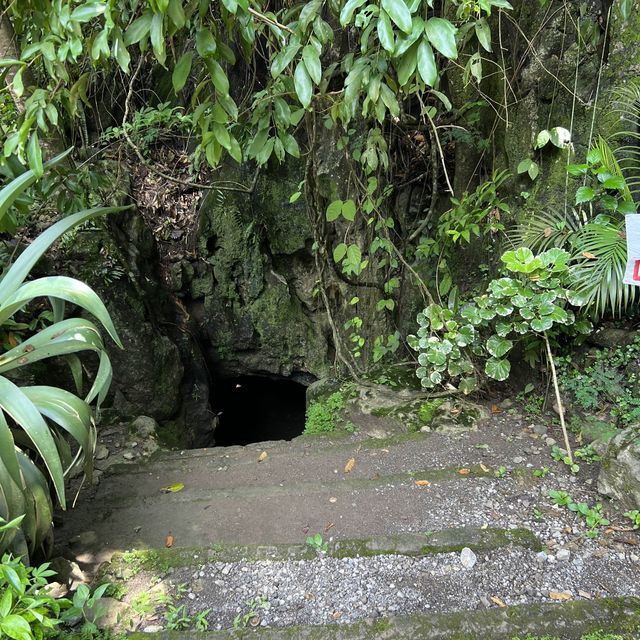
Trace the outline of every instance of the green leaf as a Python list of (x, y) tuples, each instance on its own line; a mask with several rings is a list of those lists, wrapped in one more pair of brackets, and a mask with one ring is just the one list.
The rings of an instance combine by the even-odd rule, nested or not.
[(536, 138), (535, 148), (537, 149), (542, 148), (549, 142), (550, 138), (550, 131), (546, 130), (541, 130), (538, 134)]
[(95, 292), (81, 281), (64, 276), (49, 276), (30, 281), (20, 286), (14, 293), (3, 300), (0, 306), (0, 324), (10, 318), (13, 314), (35, 298), (48, 296), (62, 299), (77, 305), (93, 314), (105, 327), (116, 343), (120, 345), (117, 333), (106, 308)]
[(79, 318), (71, 318), (56, 323), (43, 329), (29, 339), (6, 352), (0, 355), (0, 373), (4, 373), (25, 364), (56, 356), (66, 355), (85, 350), (101, 351), (104, 347), (100, 333), (96, 325), (91, 321)]
[(476, 21), (475, 26), (475, 32), (479, 42), (484, 49), (488, 52), (492, 52), (491, 34), (491, 30), (485, 17), (483, 17)]
[(576, 192), (575, 201), (576, 205), (587, 202), (591, 202), (595, 197), (595, 191), (593, 188), (586, 186), (579, 187)]
[[(18, 289), (29, 273), (34, 265), (55, 240), (74, 227), (92, 218), (114, 212), (128, 210), (130, 206), (123, 207), (98, 208), (85, 210), (64, 218), (50, 227), (36, 238), (20, 255), (10, 269), (0, 280), (0, 300), (4, 300)], [(13, 184), (11, 183), (0, 192), (0, 213), (4, 203), (3, 198), (5, 191)], [(58, 160), (66, 156), (68, 151), (53, 160)], [(26, 173), (14, 180), (21, 180)]]
[(222, 147), (229, 151), (231, 148), (231, 142), (230, 135), (227, 129), (224, 125), (217, 123), (213, 123), (212, 127), (215, 139), (217, 140)]
[(33, 636), (31, 632), (31, 628), (29, 624), (22, 616), (16, 614), (12, 614), (5, 617), (0, 623), (0, 630), (10, 638), (13, 640), (33, 640)]
[(537, 332), (542, 333), (550, 329), (553, 325), (553, 321), (549, 316), (538, 319), (532, 319), (530, 323), (532, 330)]
[(344, 5), (340, 13), (340, 24), (344, 27), (351, 22), (354, 12), (366, 2), (366, 0), (348, 0)]
[(125, 33), (124, 40), (125, 45), (128, 46), (138, 43), (149, 35), (151, 27), (151, 23), (153, 18), (153, 13), (149, 11), (145, 13), (134, 21), (127, 29)]
[(191, 69), (193, 56), (192, 52), (186, 52), (181, 56), (174, 69), (172, 75), (172, 82), (174, 91), (176, 94), (181, 91), (185, 85), (190, 73)]
[(602, 183), (602, 187), (606, 189), (623, 190), (626, 186), (624, 178), (620, 176), (613, 176), (608, 178)]
[(409, 81), (416, 69), (417, 63), (417, 45), (413, 45), (401, 59), (397, 64), (397, 75), (400, 86), (405, 86)]
[(282, 72), (293, 60), (297, 54), (301, 46), (299, 40), (295, 39), (292, 39), (291, 43), (282, 51), (277, 54), (273, 59), (271, 66), (271, 73), (274, 78), (278, 77)]
[(229, 81), (224, 71), (218, 62), (210, 57), (206, 57), (205, 62), (213, 83), (215, 87), (223, 96), (227, 96), (229, 93)]
[(237, 11), (238, 4), (237, 0), (222, 0), (222, 3), (225, 7), (231, 14), (235, 15)]
[(420, 44), (419, 43), (417, 54), (417, 65), (420, 76), (425, 83), (426, 84), (431, 87), (435, 86), (438, 78), (438, 72), (433, 51), (429, 43), (424, 38)]
[(493, 335), (487, 340), (486, 347), (490, 354), (496, 358), (500, 358), (510, 351), (513, 345), (512, 341), (496, 335)]
[(303, 107), (308, 108), (311, 103), (311, 101), (313, 94), (313, 86), (305, 65), (301, 60), (296, 67), (294, 75), (294, 85), (296, 93)]
[(509, 361), (505, 359), (498, 359), (492, 357), (486, 361), (485, 368), (485, 373), (490, 377), (496, 380), (501, 381), (506, 380), (509, 376), (511, 366)]
[(433, 17), (428, 20), (425, 26), (425, 32), (431, 44), (436, 50), (449, 59), (456, 59), (458, 54), (456, 43), (456, 34), (457, 30), (453, 24), (447, 20), (442, 18)]
[(313, 82), (317, 85), (321, 82), (322, 76), (322, 71), (320, 58), (316, 49), (311, 45), (306, 45), (303, 49), (302, 55), (306, 69)]
[(112, 50), (113, 56), (124, 73), (129, 74), (129, 67), (131, 58), (129, 53), (123, 41), (120, 37), (116, 37), (113, 43)]
[(333, 256), (334, 262), (339, 263), (345, 256), (347, 252), (347, 245), (344, 243), (340, 243), (334, 248), (333, 252)]
[(382, 0), (381, 5), (391, 19), (398, 27), (400, 29), (406, 33), (411, 33), (412, 29), (412, 19), (411, 14), (404, 0)]
[(553, 127), (549, 132), (549, 139), (553, 145), (559, 148), (565, 148), (570, 145), (571, 141), (571, 134), (566, 128), (560, 127)]
[(286, 152), (293, 157), (298, 158), (300, 157), (300, 152), (298, 144), (294, 137), (290, 134), (286, 134), (283, 140), (283, 145)]
[(29, 166), (33, 171), (36, 178), (41, 177), (44, 172), (41, 147), (40, 146), (37, 131), (33, 131), (30, 136), (27, 148), (27, 157)]
[(342, 210), (343, 202), (340, 200), (335, 200), (330, 203), (327, 208), (326, 213), (326, 217), (327, 221), (331, 222), (336, 220), (340, 217)]
[(342, 215), (346, 220), (350, 221), (354, 221), (356, 213), (356, 206), (353, 200), (349, 199), (343, 203), (341, 209)]
[(196, 34), (196, 50), (201, 57), (205, 58), (214, 54), (218, 48), (213, 34), (207, 29), (200, 29)]
[(91, 409), (87, 403), (66, 390), (49, 386), (34, 386), (23, 388), (24, 395), (31, 401), (41, 414), (54, 422), (72, 436), (81, 448), (85, 473), (90, 477), (93, 467), (92, 463), (95, 446), (95, 432), (93, 428)]
[(25, 395), (21, 389), (4, 377), (0, 377), (0, 406), (22, 429), (40, 455), (47, 469), (62, 507), (65, 508), (65, 497), (63, 472), (57, 448), (49, 429), (36, 407)]
[(378, 37), (383, 48), (388, 52), (393, 53), (395, 48), (395, 43), (394, 34), (390, 19), (387, 13), (381, 8), (377, 23), (377, 31)]
[(79, 22), (87, 22), (103, 14), (105, 11), (107, 4), (100, 2), (88, 2), (75, 8), (72, 12), (70, 17), (72, 21)]
[[(36, 181), (37, 177), (33, 169), (23, 173), (12, 180), (0, 190), (0, 221), (5, 216), (10, 208), (19, 196)], [(72, 149), (69, 149), (44, 164), (44, 169), (51, 168), (63, 160), (68, 156)]]

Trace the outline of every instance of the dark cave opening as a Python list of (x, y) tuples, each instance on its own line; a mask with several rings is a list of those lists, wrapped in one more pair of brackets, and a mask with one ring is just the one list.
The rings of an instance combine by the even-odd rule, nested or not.
[(262, 441), (277, 440), (290, 440), (303, 433), (305, 421), (306, 386), (287, 378), (275, 378), (245, 375), (231, 378), (220, 379), (214, 383), (213, 408), (218, 423), (214, 433), (215, 446), (245, 445)]

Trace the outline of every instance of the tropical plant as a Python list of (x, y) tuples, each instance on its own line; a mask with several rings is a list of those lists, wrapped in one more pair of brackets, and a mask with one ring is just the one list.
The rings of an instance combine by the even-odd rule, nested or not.
[(46, 593), (47, 580), (56, 573), (50, 569), (48, 563), (35, 567), (28, 567), (18, 558), (13, 557), (9, 554), (4, 554), (0, 564), (0, 637), (16, 640), (41, 640), (55, 631), (61, 623), (61, 612), (72, 605), (67, 599), (56, 600)]
[[(79, 317), (64, 318), (66, 303), (70, 303), (92, 314), (107, 331), (116, 344), (121, 344), (106, 308), (97, 295), (85, 283), (63, 276), (42, 277), (27, 281), (34, 266), (51, 244), (74, 227), (97, 216), (122, 209), (121, 207), (87, 209), (63, 218), (37, 237), (5, 271), (0, 280), (0, 325), (9, 321), (37, 298), (49, 298), (53, 313), (53, 322), (0, 355), (0, 517), (12, 521), (24, 515), (19, 528), (0, 531), (0, 551), (9, 548), (23, 556), (42, 548), (51, 531), (52, 505), (49, 484), (61, 507), (66, 508), (64, 478), (80, 467), (90, 477), (96, 440), (96, 428), (90, 404), (96, 400), (98, 407), (104, 398), (111, 380), (111, 367), (98, 327), (93, 321)], [(20, 368), (54, 356), (64, 356), (75, 379), (77, 395), (58, 387), (41, 385), (21, 387), (9, 378)], [(9, 182), (0, 192), (0, 223), (17, 198), (36, 181), (36, 174), (30, 169)], [(99, 355), (99, 364), (93, 383), (84, 398), (80, 398), (82, 387), (82, 366), (76, 353), (89, 350)], [(66, 156), (65, 152), (44, 165), (45, 170), (59, 162)], [(69, 439), (77, 444), (76, 451), (69, 443)]]
[(468, 394), (476, 388), (478, 378), (473, 358), (484, 360), (484, 372), (489, 377), (502, 382), (509, 377), (511, 365), (507, 357), (517, 339), (524, 338), (529, 344), (527, 348), (545, 351), (551, 371), (568, 458), (573, 465), (572, 454), (565, 423), (550, 338), (569, 327), (577, 333), (589, 333), (592, 327), (587, 320), (577, 320), (570, 306), (580, 306), (584, 300), (569, 288), (570, 272), (568, 264), (570, 256), (566, 251), (554, 248), (535, 256), (529, 248), (520, 248), (502, 254), (504, 277), (492, 280), (484, 294), (461, 306), (460, 310), (452, 310), (433, 303), (417, 316), (419, 328), (416, 336), (408, 336), (409, 345), (419, 353), (417, 374), (423, 387), (432, 388), (437, 385), (457, 383), (459, 390)]
[(624, 214), (636, 213), (636, 206), (620, 165), (610, 145), (601, 136), (587, 154), (585, 163), (567, 165), (569, 175), (582, 179), (583, 184), (576, 189), (574, 205), (570, 210), (533, 211), (526, 221), (511, 233), (511, 240), (518, 245), (524, 245), (536, 251), (543, 251), (552, 247), (563, 248), (570, 252), (572, 259), (572, 287), (585, 298), (584, 309), (597, 319), (606, 313), (619, 316), (637, 300), (637, 291), (635, 287), (623, 283), (627, 255), (624, 231)]

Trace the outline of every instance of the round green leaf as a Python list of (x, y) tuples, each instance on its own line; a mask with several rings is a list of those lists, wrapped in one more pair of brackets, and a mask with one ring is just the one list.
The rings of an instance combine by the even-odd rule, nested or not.
[(486, 345), (487, 349), (491, 355), (497, 358), (500, 358), (506, 354), (511, 349), (513, 345), (512, 341), (497, 335), (492, 335), (487, 341)]
[(496, 380), (501, 381), (506, 380), (509, 375), (511, 366), (509, 361), (505, 359), (489, 358), (485, 365), (485, 373), (490, 377)]

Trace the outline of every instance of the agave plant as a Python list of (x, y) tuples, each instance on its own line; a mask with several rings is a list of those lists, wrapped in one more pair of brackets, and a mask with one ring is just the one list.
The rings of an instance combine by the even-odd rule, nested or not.
[[(85, 210), (61, 219), (33, 241), (0, 277), (0, 326), (37, 298), (49, 298), (53, 312), (53, 323), (0, 355), (0, 519), (20, 522), (20, 529), (12, 527), (0, 529), (0, 553), (8, 548), (22, 555), (41, 549), (51, 530), (54, 494), (62, 508), (66, 508), (65, 477), (80, 467), (90, 477), (96, 441), (96, 429), (91, 406), (94, 400), (99, 407), (111, 382), (111, 366), (97, 325), (90, 320), (78, 317), (64, 318), (66, 302), (88, 311), (106, 330), (117, 345), (121, 344), (107, 310), (95, 292), (82, 282), (68, 277), (54, 276), (27, 280), (34, 265), (54, 241), (68, 231), (91, 218), (124, 208), (111, 207)], [(81, 387), (81, 368), (77, 353), (88, 350), (98, 354), (99, 364), (90, 390), (83, 398), (56, 386), (19, 386), (4, 374), (44, 359), (59, 356), (66, 358), (71, 368), (79, 395)], [(7, 184), (0, 192), (0, 223), (12, 204), (37, 179), (32, 171), (27, 171)], [(66, 157), (66, 152), (44, 165), (50, 167)]]

